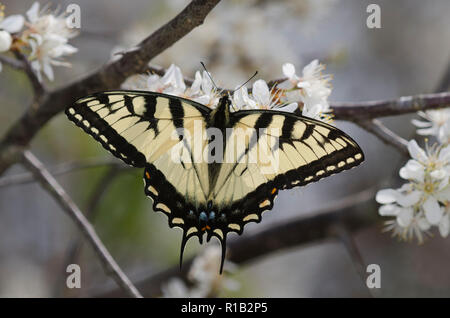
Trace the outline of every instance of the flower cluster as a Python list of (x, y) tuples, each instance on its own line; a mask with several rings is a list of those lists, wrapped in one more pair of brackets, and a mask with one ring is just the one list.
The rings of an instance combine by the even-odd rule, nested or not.
[[(295, 75), (295, 67), (289, 63), (283, 65), (283, 72), (287, 79), (279, 84), (270, 88), (267, 82), (261, 79), (255, 81), (249, 94), (249, 89), (244, 86), (236, 88), (231, 97), (233, 110), (256, 109), (274, 109), (282, 111), (293, 112), (301, 105), (303, 115), (315, 119), (329, 121), (331, 111), (328, 101), (331, 90), (329, 83), (330, 75), (322, 75), (323, 65), (315, 60), (308, 65), (304, 67), (302, 77)], [(194, 80), (189, 87), (185, 83), (183, 75), (179, 67), (172, 64), (163, 76), (152, 74), (131, 76), (122, 86), (122, 88), (154, 91), (174, 95), (193, 100), (212, 108), (216, 107), (223, 91), (218, 89), (211, 80), (211, 76), (205, 71), (201, 72), (197, 71)]]
[(56, 12), (51, 13), (47, 6), (41, 9), (39, 3), (36, 1), (26, 13), (26, 19), (21, 15), (13, 15), (3, 19), (3, 7), (0, 8), (0, 52), (5, 52), (11, 50), (15, 50), (20, 52), (26, 56), (38, 78), (42, 82), (42, 73), (50, 80), (54, 80), (53, 66), (63, 66), (70, 67), (69, 63), (65, 62), (62, 58), (77, 52), (76, 48), (68, 43), (71, 38), (75, 37), (78, 33), (75, 29), (68, 27), (67, 20), (67, 16), (64, 12), (60, 14)]
[[(239, 286), (238, 282), (229, 278), (225, 275), (220, 275), (218, 269), (220, 264), (222, 249), (217, 245), (207, 247), (202, 254), (195, 258), (187, 276), (187, 280), (189, 281), (189, 287), (184, 281), (179, 278), (171, 278), (162, 288), (163, 297), (170, 298), (191, 297), (195, 298), (208, 297), (215, 295), (224, 288), (230, 291), (238, 290)], [(228, 262), (225, 265), (226, 272), (232, 272), (235, 267), (232, 263)]]
[(408, 148), (411, 158), (400, 170), (400, 177), (409, 182), (398, 189), (384, 189), (377, 192), (376, 199), (381, 205), (378, 212), (382, 216), (394, 217), (394, 219), (387, 222), (386, 230), (393, 230), (393, 235), (405, 240), (410, 240), (415, 236), (420, 243), (424, 241), (424, 236), (428, 234), (433, 226), (438, 227), (441, 237), (447, 237), (450, 231), (450, 188), (449, 184), (450, 170), (450, 144), (435, 145), (424, 150), (418, 146), (417, 142), (413, 140), (408, 143)]
[(417, 128), (417, 133), (421, 135), (432, 136), (436, 137), (439, 143), (444, 144), (448, 144), (450, 141), (450, 109), (442, 109), (438, 110), (431, 110), (423, 112), (421, 111), (417, 114), (426, 120), (424, 121), (413, 119), (412, 122)]
[(326, 121), (331, 121), (331, 110), (328, 102), (328, 98), (331, 93), (331, 86), (330, 84), (331, 76), (322, 74), (325, 69), (324, 65), (319, 63), (318, 60), (313, 60), (312, 62), (303, 68), (302, 75), (300, 78), (296, 73), (295, 66), (289, 63), (283, 64), (283, 73), (288, 79), (279, 85), (279, 87), (287, 90), (286, 95), (288, 99), (293, 99), (301, 101), (304, 104), (302, 114), (305, 116)]

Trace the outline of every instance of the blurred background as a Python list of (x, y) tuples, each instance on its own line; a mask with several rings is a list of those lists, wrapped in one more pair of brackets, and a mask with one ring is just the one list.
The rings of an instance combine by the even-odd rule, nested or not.
[[(395, 98), (401, 96), (433, 92), (444, 74), (450, 60), (450, 2), (446, 0), (421, 1), (417, 0), (375, 1), (381, 6), (382, 29), (366, 28), (367, 6), (374, 1), (348, 0), (288, 0), (278, 1), (253, 0), (249, 1), (222, 1), (207, 17), (204, 23), (150, 63), (166, 68), (174, 63), (191, 79), (203, 60), (219, 86), (233, 88), (247, 79), (256, 69), (266, 81), (282, 77), (281, 66), (287, 62), (294, 63), (299, 73), (303, 66), (316, 58), (327, 65), (326, 73), (333, 74), (331, 101), (358, 101)], [(34, 182), (0, 188), (0, 297), (42, 297), (91, 296), (108, 291), (116, 285), (104, 273), (90, 246), (80, 243), (80, 232), (56, 203)], [(168, 228), (166, 216), (152, 212), (152, 202), (143, 193), (141, 169), (123, 169), (110, 165), (78, 170), (58, 176), (59, 181), (83, 211), (89, 215), (100, 237), (122, 268), (134, 282), (178, 264), (181, 231)], [(235, 284), (219, 288), (218, 296), (267, 297), (365, 297), (370, 295), (344, 246), (334, 239), (284, 250), (238, 267), (228, 276)], [(127, 0), (76, 0), (81, 8), (81, 34), (70, 42), (80, 51), (68, 58), (73, 68), (55, 68), (55, 81), (47, 85), (54, 87), (77, 79), (111, 59), (112, 52), (133, 46), (178, 13), (189, 2), (182, 0)], [(450, 242), (437, 235), (422, 244), (399, 242), (382, 232), (383, 220), (377, 217), (378, 204), (374, 201), (359, 212), (379, 221), (352, 234), (365, 264), (379, 264), (381, 268), (381, 289), (372, 292), (380, 297), (450, 297)], [(299, 189), (284, 191), (279, 195), (273, 210), (265, 214), (261, 224), (249, 223), (243, 235), (249, 235), (260, 227), (286, 219), (312, 214), (362, 190), (400, 186), (396, 177), (403, 160), (397, 152), (353, 124), (337, 121), (337, 126), (353, 137), (365, 151), (366, 161), (362, 166)], [(61, 169), (61, 164), (76, 165), (104, 160), (118, 162), (90, 137), (60, 114), (41, 130), (32, 143), (31, 150), (51, 169)], [(4, 133), (30, 103), (32, 90), (25, 75), (4, 66), (0, 78), (0, 135)], [(383, 119), (384, 123), (406, 139), (413, 137), (414, 129), (410, 121), (415, 115)], [(81, 264), (83, 287), (77, 291), (65, 288), (66, 266), (71, 263)], [(25, 14), (34, 1), (2, 1), (8, 14)], [(196, 240), (190, 240), (186, 250), (186, 259), (205, 250)], [(53, 8), (59, 7), (63, 10), (74, 1), (49, 1)], [(5, 176), (23, 173), (24, 169), (16, 164)]]

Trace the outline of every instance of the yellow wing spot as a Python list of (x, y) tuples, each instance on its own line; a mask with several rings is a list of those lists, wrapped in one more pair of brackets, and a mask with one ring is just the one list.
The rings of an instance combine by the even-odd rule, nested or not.
[(69, 111), (69, 113), (73, 115), (74, 113), (75, 115), (75, 110), (72, 108), (71, 108), (67, 111)]
[(333, 164), (332, 166), (328, 166), (327, 169), (328, 171), (332, 171), (336, 169), (336, 168)]
[(218, 229), (215, 229), (213, 232), (217, 234), (222, 240), (224, 236), (223, 237), (223, 233), (222, 230)]
[(313, 177), (313, 176), (310, 176), (304, 179), (305, 181), (309, 181), (314, 178)]
[(146, 171), (145, 174), (146, 178), (149, 179), (150, 179), (150, 175), (149, 172)]
[(159, 193), (158, 192), (153, 186), (149, 186), (148, 189), (148, 191), (155, 195), (156, 196), (158, 196)]
[(273, 188), (271, 192), (272, 195), (276, 193), (275, 192), (277, 191), (277, 188)]
[(229, 228), (233, 230), (240, 231), (241, 228), (238, 224), (232, 223), (228, 225)]
[(259, 218), (257, 214), (250, 214), (243, 218), (243, 221), (246, 222), (252, 220), (259, 220)]
[(156, 206), (156, 209), (158, 209), (162, 210), (167, 213), (171, 213), (171, 212), (170, 208), (166, 205), (162, 203), (158, 203)]
[(192, 234), (198, 231), (196, 227), (190, 227), (186, 234), (188, 237), (191, 233)]
[(346, 162), (342, 161), (338, 163), (338, 168), (340, 168), (346, 165), (345, 164), (345, 163)]
[(78, 119), (76, 120), (80, 121), (84, 118), (79, 114), (75, 114), (77, 115), (74, 115), (75, 119)]
[(348, 158), (347, 161), (348, 164), (350, 164), (356, 161), (352, 158)]
[(317, 172), (316, 175), (316, 176), (320, 176), (326, 173), (325, 172), (324, 170), (321, 170)]
[(267, 199), (265, 200), (259, 204), (259, 207), (262, 208), (270, 205), (271, 204), (270, 200)]
[(358, 160), (362, 158), (362, 155), (360, 154), (356, 154), (355, 157), (356, 160)]
[(98, 136), (100, 137), (100, 139), (106, 143), (108, 141), (106, 137), (103, 135)]
[(172, 221), (173, 224), (184, 224), (184, 223), (183, 219), (179, 218), (174, 218)]
[(91, 131), (96, 135), (100, 132), (99, 131), (97, 128), (93, 127), (91, 127)]

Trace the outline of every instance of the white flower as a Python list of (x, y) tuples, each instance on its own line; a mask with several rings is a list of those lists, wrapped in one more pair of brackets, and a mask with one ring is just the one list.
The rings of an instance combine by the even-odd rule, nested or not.
[(247, 89), (243, 87), (234, 92), (233, 98), (234, 106), (238, 109), (275, 109), (281, 111), (292, 112), (299, 107), (297, 103), (285, 103), (281, 102), (279, 94), (278, 89), (274, 87), (270, 90), (267, 84), (264, 80), (260, 79), (260, 80), (255, 81), (252, 87), (252, 91), (251, 96), (248, 94)]
[[(24, 17), (21, 15), (12, 15), (5, 18), (4, 15), (4, 6), (0, 4), (0, 53), (5, 52), (9, 50), (13, 41), (12, 35), (11, 34), (19, 32), (23, 28), (24, 22)], [(0, 72), (2, 69), (2, 65), (0, 62)]]
[(421, 135), (430, 135), (436, 137), (440, 143), (449, 143), (450, 133), (450, 109), (447, 108), (439, 110), (431, 110), (423, 112), (421, 111), (417, 114), (427, 121), (422, 121), (414, 119), (413, 118), (412, 122), (417, 128), (417, 133)]
[(162, 77), (156, 74), (140, 75), (135, 75), (130, 77), (122, 84), (122, 88), (128, 89), (141, 90), (146, 90), (155, 92), (168, 94), (178, 96), (184, 96), (186, 90), (186, 86), (184, 80), (183, 75), (180, 68), (174, 64), (170, 65), (170, 66)]
[(450, 188), (449, 184), (450, 172), (450, 145), (444, 146), (437, 146), (427, 147), (425, 150), (419, 147), (416, 141), (412, 140), (408, 143), (408, 149), (412, 159), (407, 162), (405, 166), (401, 168), (399, 173), (402, 178), (410, 181), (399, 189), (386, 189), (378, 191), (376, 198), (377, 202), (383, 205), (379, 209), (380, 216), (388, 216), (395, 217), (395, 221), (388, 221), (388, 228), (394, 232), (394, 234), (404, 239), (410, 239), (415, 235), (420, 243), (423, 239), (422, 232), (426, 232), (433, 226), (438, 227), (442, 237), (446, 237), (449, 232), (449, 215), (444, 207), (450, 206)]
[(330, 121), (330, 114), (331, 110), (328, 102), (328, 98), (331, 93), (331, 88), (329, 82), (331, 78), (329, 75), (323, 75), (322, 73), (326, 67), (322, 64), (320, 64), (318, 60), (314, 60), (304, 67), (301, 76), (296, 75), (295, 65), (286, 62), (283, 66), (283, 73), (288, 79), (277, 86), (286, 91), (284, 99), (289, 101), (296, 100), (300, 100), (303, 104), (302, 115), (312, 118), (324, 121)]
[(242, 87), (234, 91), (233, 96), (233, 106), (239, 110), (253, 109), (257, 109), (256, 101), (251, 98), (248, 93), (248, 89), (246, 87)]
[(39, 3), (35, 2), (26, 14), (29, 22), (28, 29), (24, 31), (23, 38), (27, 41), (31, 48), (31, 52), (29, 58), (32, 67), (41, 81), (41, 72), (43, 72), (49, 80), (53, 80), (54, 76), (52, 66), (65, 66), (69, 68), (70, 64), (59, 59), (77, 52), (77, 49), (67, 42), (79, 33), (75, 30), (67, 27), (66, 18), (65, 14), (58, 15), (46, 13), (46, 8), (40, 11)]
[(218, 92), (211, 79), (207, 72), (205, 71), (201, 74), (198, 70), (195, 75), (195, 79), (190, 88), (185, 93), (186, 97), (191, 99), (197, 102), (207, 106), (213, 108), (217, 105), (220, 98), (220, 92)]
[[(226, 274), (220, 275), (219, 271), (222, 249), (217, 245), (206, 247), (201, 255), (197, 256), (194, 260), (187, 275), (187, 279), (189, 282), (189, 287), (185, 282), (178, 278), (174, 278), (170, 280), (162, 286), (163, 297), (207, 297), (212, 295), (216, 295), (223, 289), (234, 290), (239, 288), (239, 284), (235, 281), (227, 277)], [(234, 265), (229, 262), (225, 264), (227, 272), (234, 270)]]

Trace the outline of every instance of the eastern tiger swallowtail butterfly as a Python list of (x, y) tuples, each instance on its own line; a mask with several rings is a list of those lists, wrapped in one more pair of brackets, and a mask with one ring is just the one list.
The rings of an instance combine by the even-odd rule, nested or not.
[[(231, 102), (228, 96), (222, 96), (216, 109), (212, 109), (191, 100), (155, 92), (122, 90), (97, 93), (80, 99), (66, 109), (68, 118), (90, 135), (115, 156), (132, 166), (144, 169), (145, 194), (153, 199), (153, 209), (167, 214), (170, 227), (179, 226), (183, 231), (180, 258), (180, 267), (186, 242), (195, 235), (202, 244), (205, 232), (209, 241), (212, 236), (216, 236), (222, 245), (221, 273), (225, 256), (227, 234), (232, 231), (241, 234), (247, 222), (260, 222), (264, 211), (272, 209), (274, 200), (280, 190), (304, 185), (358, 165), (364, 160), (363, 152), (353, 139), (338, 129), (323, 122), (290, 113), (272, 110), (252, 110), (230, 111)], [(227, 129), (250, 130), (254, 133), (246, 139), (239, 151), (230, 141), (231, 136), (224, 133), (222, 149), (211, 149), (212, 138), (195, 137), (195, 124), (203, 129), (214, 128), (222, 133)], [(249, 161), (257, 140), (268, 139), (277, 138), (277, 147), (271, 146), (269, 156), (277, 155), (277, 171), (263, 172), (263, 164), (260, 159)], [(179, 130), (194, 134), (194, 141), (209, 152), (209, 159), (213, 154), (226, 159), (229, 155), (240, 160), (223, 162), (199, 160), (193, 160), (193, 145)], [(177, 160), (173, 160), (174, 152), (170, 150), (181, 143), (181, 148), (175, 154)], [(279, 133), (276, 137), (270, 134), (271, 129), (278, 129)]]

